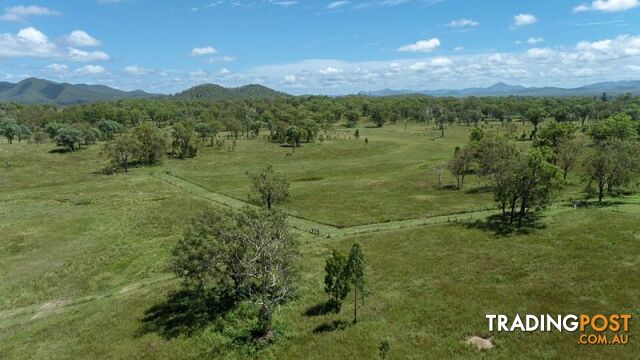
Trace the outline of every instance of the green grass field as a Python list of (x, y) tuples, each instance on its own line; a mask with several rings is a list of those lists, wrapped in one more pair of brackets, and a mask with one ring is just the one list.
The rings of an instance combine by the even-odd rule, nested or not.
[[(494, 208), (491, 194), (481, 190), (485, 184), (470, 176), (464, 190), (439, 189), (432, 167), (449, 159), (455, 147), (467, 143), (469, 128), (450, 128), (443, 140), (433, 128), (413, 125), (405, 132), (403, 126), (389, 126), (382, 129), (360, 129), (370, 144), (346, 138), (305, 145), (291, 155), (291, 149), (257, 141), (240, 140), (236, 152), (203, 148), (197, 158), (181, 161), (168, 159), (159, 167), (134, 169), (130, 174), (107, 176), (99, 173), (105, 162), (97, 145), (69, 155), (52, 152), (52, 145), (0, 144), (0, 353), (0, 358), (245, 358), (375, 358), (381, 339), (390, 339), (390, 358), (496, 357), (572, 358), (581, 355), (593, 358), (637, 358), (640, 351), (637, 343), (638, 319), (632, 323), (630, 346), (578, 346), (576, 334), (540, 333), (496, 333), (496, 349), (484, 353), (463, 343), (466, 335), (489, 335), (485, 313), (630, 313), (640, 318), (640, 291), (634, 282), (640, 274), (640, 198), (626, 198), (619, 205), (573, 209), (559, 200), (545, 212), (539, 228), (522, 235), (500, 236), (471, 222), (484, 218)], [(210, 206), (240, 206), (248, 191), (247, 171), (256, 171), (268, 163), (287, 174), (292, 183), (292, 200), (284, 205), (295, 228), (319, 227), (333, 238), (300, 232), (303, 257), (299, 297), (279, 310), (275, 321), (279, 337), (276, 343), (254, 354), (236, 338), (253, 325), (238, 316), (248, 307), (208, 324), (193, 323), (184, 308), (167, 308), (168, 297), (180, 287), (166, 267), (169, 252), (190, 216)], [(326, 300), (322, 283), (324, 260), (332, 248), (347, 250), (355, 240), (362, 243), (368, 264), (370, 291), (357, 325), (348, 324), (351, 308), (347, 302), (341, 314), (314, 315), (312, 310)], [(558, 197), (563, 200), (580, 192), (579, 174), (570, 176), (570, 185)], [(455, 181), (446, 174), (445, 185)]]

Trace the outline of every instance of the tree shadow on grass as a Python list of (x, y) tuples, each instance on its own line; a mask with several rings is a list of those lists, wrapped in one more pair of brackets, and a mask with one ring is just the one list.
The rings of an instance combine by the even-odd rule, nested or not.
[(320, 303), (310, 307), (304, 312), (304, 315), (309, 317), (316, 316), (327, 315), (325, 314), (335, 313), (339, 312), (339, 308), (331, 301)]
[(47, 153), (54, 154), (64, 154), (76, 152), (82, 149), (75, 149), (75, 151), (71, 151), (70, 149), (66, 148), (56, 148), (51, 150)]
[(491, 186), (478, 186), (480, 187), (476, 187), (466, 190), (465, 193), (470, 194), (477, 194), (490, 193), (492, 189)]
[(315, 328), (313, 331), (314, 334), (318, 334), (335, 331), (338, 330), (342, 330), (346, 329), (349, 325), (350, 323), (346, 321), (342, 320), (335, 320), (333, 321), (324, 323)]
[(511, 224), (508, 214), (507, 216), (499, 214), (490, 216), (484, 220), (479, 220), (470, 223), (466, 223), (464, 227), (471, 229), (477, 229), (492, 232), (497, 236), (506, 236), (514, 234), (522, 235), (531, 233), (536, 230), (541, 230), (547, 227), (541, 220), (542, 217), (538, 214), (533, 213), (529, 213), (522, 219), (522, 223), (520, 226), (516, 217)]
[(167, 339), (175, 338), (181, 335), (191, 336), (225, 314), (232, 310), (236, 303), (234, 298), (227, 296), (215, 297), (209, 294), (204, 295), (188, 290), (181, 290), (176, 292), (171, 293), (166, 300), (151, 307), (145, 313), (139, 335), (151, 333), (156, 333)]

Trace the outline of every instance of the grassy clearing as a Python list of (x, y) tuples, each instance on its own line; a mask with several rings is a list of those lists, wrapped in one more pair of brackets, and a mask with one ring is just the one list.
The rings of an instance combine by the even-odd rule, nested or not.
[[(69, 155), (51, 152), (51, 145), (0, 144), (0, 318), (0, 358), (188, 358), (207, 357), (241, 358), (253, 355), (233, 340), (252, 325), (234, 313), (227, 321), (185, 332), (189, 321), (177, 310), (150, 326), (145, 317), (153, 306), (166, 304), (168, 296), (179, 288), (165, 268), (168, 254), (190, 216), (208, 206), (242, 206), (249, 184), (245, 174), (269, 163), (286, 172), (292, 183), (292, 201), (284, 205), (298, 228), (317, 227), (334, 235), (331, 239), (301, 233), (303, 258), (300, 298), (282, 308), (275, 324), (282, 336), (275, 345), (258, 354), (261, 358), (373, 358), (383, 337), (391, 341), (391, 358), (496, 357), (566, 358), (575, 356), (637, 358), (637, 342), (625, 347), (578, 347), (575, 334), (499, 334), (496, 349), (484, 355), (462, 343), (463, 336), (487, 334), (486, 313), (530, 313), (629, 312), (638, 317), (640, 292), (634, 284), (639, 272), (640, 199), (636, 196), (618, 205), (572, 209), (554, 204), (540, 223), (545, 227), (524, 235), (501, 237), (491, 231), (459, 223), (492, 214), (491, 194), (477, 191), (484, 185), (471, 177), (464, 191), (438, 189), (431, 167), (448, 159), (456, 146), (467, 142), (469, 128), (454, 127), (443, 141), (435, 129), (413, 125), (405, 132), (401, 125), (360, 131), (370, 142), (345, 139), (306, 145), (292, 156), (289, 149), (255, 141), (240, 141), (236, 153), (205, 148), (197, 158), (184, 161), (168, 160), (160, 167), (136, 169), (128, 175), (107, 176), (97, 173), (105, 164), (97, 145)], [(346, 304), (341, 314), (305, 315), (326, 299), (322, 289), (324, 259), (334, 247), (345, 250), (355, 241), (362, 242), (369, 266), (371, 291), (358, 326), (349, 326), (350, 304)], [(572, 175), (560, 198), (574, 197), (580, 192), (579, 175)], [(454, 217), (446, 214), (479, 211)], [(447, 174), (445, 184), (455, 182)], [(638, 330), (634, 322), (632, 340)]]
[[(318, 222), (341, 227), (408, 219), (488, 208), (492, 206), (492, 195), (476, 191), (482, 184), (472, 177), (463, 191), (439, 189), (433, 167), (449, 160), (456, 146), (467, 144), (470, 129), (463, 127), (455, 127), (446, 133), (446, 137), (442, 140), (438, 131), (426, 126), (409, 126), (405, 134), (403, 126), (398, 125), (380, 129), (360, 128), (361, 140), (348, 139), (353, 130), (341, 132), (340, 139), (303, 145), (294, 155), (290, 149), (263, 142), (239, 140), (236, 152), (218, 151), (208, 148), (202, 149), (197, 159), (184, 161), (169, 161), (165, 166), (178, 176), (213, 191), (244, 200), (249, 189), (249, 182), (245, 174), (271, 163), (277, 170), (285, 172), (292, 183), (291, 192), (296, 195), (284, 206), (291, 214)], [(445, 184), (450, 185), (456, 182), (445, 173)], [(370, 140), (367, 146), (364, 142), (365, 136)]]
[[(559, 213), (543, 220), (546, 230), (520, 236), (497, 237), (485, 231), (456, 224), (430, 226), (410, 230), (382, 232), (305, 245), (301, 298), (281, 309), (277, 325), (287, 339), (259, 354), (261, 358), (375, 358), (379, 341), (389, 337), (392, 358), (423, 357), (475, 357), (481, 354), (464, 344), (461, 338), (470, 334), (487, 334), (486, 313), (532, 313), (629, 312), (637, 316), (639, 292), (633, 281), (640, 275), (640, 252), (636, 245), (640, 235), (638, 212), (628, 213), (623, 207), (614, 209), (584, 209)], [(165, 337), (159, 329), (150, 332), (144, 331), (144, 314), (154, 305), (163, 303), (177, 284), (169, 280), (54, 312), (35, 320), (28, 320), (5, 327), (0, 334), (4, 338), (0, 353), (30, 357), (94, 357), (99, 354), (121, 358), (189, 358), (203, 356), (243, 357), (242, 352), (230, 352), (235, 347), (229, 338), (210, 328), (200, 329), (189, 336)], [(362, 243), (367, 257), (371, 288), (358, 325), (350, 326), (351, 308), (347, 302), (341, 314), (305, 315), (309, 310), (327, 299), (321, 289), (323, 260), (332, 248), (347, 249), (355, 240)], [(639, 349), (636, 341), (625, 347), (584, 347), (577, 345), (576, 334), (539, 333), (533, 334), (512, 333), (496, 335), (497, 348), (486, 357), (513, 358), (526, 354), (538, 358), (564, 358), (587, 354), (592, 358), (636, 358)], [(605, 224), (600, 220), (604, 214), (608, 220)], [(228, 334), (234, 331), (233, 327), (223, 333)], [(639, 329), (633, 324), (632, 334)]]

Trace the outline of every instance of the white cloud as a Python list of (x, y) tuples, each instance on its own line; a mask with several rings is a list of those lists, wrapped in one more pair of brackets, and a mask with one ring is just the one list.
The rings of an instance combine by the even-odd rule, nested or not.
[(580, 12), (590, 11), (613, 12), (619, 12), (624, 11), (635, 8), (640, 6), (640, 0), (596, 0), (588, 4), (582, 4), (574, 8), (573, 11), (577, 13)]
[(221, 63), (232, 62), (237, 60), (237, 58), (236, 57), (228, 56), (220, 56), (216, 57), (211, 57), (206, 60), (205, 59), (205, 63), (212, 64)]
[(102, 51), (95, 51), (89, 52), (71, 47), (65, 49), (61, 48), (55, 43), (50, 40), (44, 33), (33, 27), (22, 28), (17, 34), (0, 34), (0, 58), (12, 58), (29, 57), (59, 59), (66, 59), (76, 61), (105, 61), (110, 59), (109, 55)]
[(347, 5), (351, 2), (348, 1), (336, 1), (329, 3), (326, 8), (330, 10), (336, 9)]
[(32, 27), (28, 27), (20, 30), (16, 35), (10, 34), (0, 34), (0, 58), (23, 57), (55, 57), (57, 48), (56, 45), (49, 40), (47, 36), (38, 30)]
[(47, 71), (48, 70), (58, 73), (63, 73), (67, 72), (68, 68), (68, 66), (64, 64), (61, 64), (56, 63), (46, 66)]
[(443, 67), (453, 65), (454, 63), (453, 61), (447, 58), (443, 57), (438, 57), (440, 58), (435, 58), (431, 60), (430, 64), (433, 66), (439, 67)]
[(380, 3), (384, 6), (395, 6), (403, 4), (408, 2), (411, 0), (385, 0)]
[(101, 42), (90, 35), (86, 32), (81, 30), (74, 30), (70, 35), (66, 37), (66, 42), (73, 46), (83, 47), (87, 47), (100, 46)]
[(102, 74), (106, 73), (107, 70), (103, 67), (98, 65), (88, 65), (86, 66), (75, 70), (76, 75), (77, 74), (84, 75), (95, 75)]
[(33, 27), (29, 27), (21, 30), (18, 32), (17, 37), (31, 43), (44, 45), (48, 43), (49, 41), (46, 35), (41, 32)]
[(342, 70), (332, 67), (327, 67), (318, 71), (320, 73), (324, 75), (329, 75), (338, 74), (342, 72)]
[(283, 7), (287, 7), (295, 5), (297, 5), (299, 2), (295, 0), (274, 1), (273, 0), (269, 1), (269, 2), (275, 5), (281, 6)]
[(223, 75), (223, 76), (231, 74), (231, 71), (229, 69), (225, 68), (221, 68), (218, 72), (219, 75)]
[(137, 76), (150, 74), (154, 71), (138, 65), (131, 65), (124, 68), (124, 72), (128, 74)]
[(449, 27), (456, 27), (454, 28), (463, 27), (474, 27), (479, 25), (479, 22), (476, 21), (471, 19), (456, 19), (458, 20), (453, 20), (449, 23), (446, 25)]
[(199, 78), (208, 77), (209, 75), (209, 73), (203, 70), (197, 70), (188, 73), (189, 77), (195, 78)]
[(58, 12), (45, 7), (31, 5), (33, 6), (19, 6), (9, 7), (5, 8), (5, 12), (0, 16), (0, 21), (27, 22), (31, 17), (42, 16), (55, 16), (62, 15)]
[(235, 73), (227, 80), (231, 83), (242, 84), (259, 78), (268, 86), (284, 86), (295, 93), (309, 93), (340, 94), (388, 88), (430, 89), (487, 86), (499, 81), (530, 86), (560, 85), (566, 87), (601, 81), (628, 79), (630, 67), (640, 64), (640, 36), (625, 36), (609, 39), (577, 43), (572, 46), (548, 47), (536, 47), (518, 52), (497, 52), (460, 54), (443, 57), (426, 57), (419, 59), (395, 59), (387, 61), (364, 61), (356, 62), (322, 59), (314, 59), (293, 63), (262, 66)]
[(413, 44), (406, 45), (399, 48), (398, 51), (405, 52), (430, 52), (434, 50), (441, 45), (440, 39), (435, 38), (431, 38), (433, 39), (419, 41)]
[(519, 14), (514, 16), (514, 21), (513, 25), (516, 27), (524, 26), (533, 24), (537, 22), (538, 20), (536, 16), (531, 14)]
[(200, 56), (209, 55), (217, 53), (216, 49), (210, 46), (206, 46), (208, 47), (203, 47), (193, 48), (191, 51), (190, 55), (193, 56)]
[(434, 68), (444, 68), (449, 66), (454, 65), (454, 62), (448, 58), (442, 57), (439, 57), (428, 60), (430, 61), (422, 61), (411, 64), (406, 69), (417, 72), (422, 71), (429, 69), (434, 70)]
[(552, 49), (548, 48), (532, 48), (528, 50), (527, 51), (527, 55), (532, 58), (537, 59), (550, 59), (555, 53)]
[(545, 41), (543, 38), (539, 37), (531, 37), (525, 41), (529, 44), (535, 45), (536, 44), (541, 43)]
[[(141, 88), (156, 92), (176, 91), (205, 82), (212, 82), (227, 86), (238, 86), (250, 83), (258, 83), (299, 94), (319, 93), (324, 94), (341, 94), (389, 88), (398, 89), (430, 89), (487, 86), (499, 81), (530, 86), (558, 85), (568, 87), (603, 81), (628, 80), (631, 75), (638, 76), (640, 65), (640, 35), (622, 35), (617, 37), (603, 38), (555, 46), (541, 46), (537, 45), (511, 52), (452, 52), (446, 56), (436, 56), (426, 53), (396, 53), (399, 57), (378, 61), (345, 61), (334, 59), (310, 59), (291, 63), (267, 65), (241, 69), (228, 72), (220, 68), (192, 71), (164, 70), (148, 70), (139, 65), (131, 65), (118, 71), (106, 70), (101, 74), (99, 68), (84, 68), (76, 73), (72, 68), (64, 72), (56, 72), (54, 67), (40, 68), (41, 74), (62, 79), (85, 76), (89, 79), (127, 89)], [(44, 34), (26, 30), (20, 37), (21, 41), (31, 45), (28, 51), (42, 51), (43, 45), (33, 45), (39, 42), (45, 44), (51, 43)], [(0, 54), (6, 57), (7, 49), (16, 50), (16, 43), (6, 41), (7, 36), (13, 41), (18, 41), (18, 34), (0, 35)], [(57, 53), (55, 48), (46, 55), (52, 59), (51, 63), (64, 64), (71, 60), (65, 47)]]
[(81, 50), (71, 47), (67, 48), (67, 54), (68, 58), (74, 61), (85, 62), (101, 61), (105, 61), (110, 60), (110, 56), (106, 53), (102, 51), (93, 51), (89, 52), (87, 51)]

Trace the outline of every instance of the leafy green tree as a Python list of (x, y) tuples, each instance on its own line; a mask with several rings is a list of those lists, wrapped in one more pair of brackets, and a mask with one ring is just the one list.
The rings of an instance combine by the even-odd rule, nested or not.
[(270, 210), (276, 205), (286, 200), (289, 196), (289, 183), (284, 174), (274, 171), (273, 167), (269, 165), (259, 173), (255, 174), (248, 174), (251, 182), (253, 193), (250, 197), (251, 202), (259, 206), (265, 207)]
[(365, 291), (366, 282), (365, 267), (365, 261), (361, 246), (359, 243), (355, 243), (351, 248), (347, 262), (348, 273), (354, 290), (354, 318), (353, 322), (357, 324), (357, 315), (358, 293), (360, 290), (360, 301), (363, 302), (366, 294)]
[(383, 126), (385, 122), (385, 117), (380, 107), (375, 107), (371, 109), (371, 113), (370, 118), (371, 116), (371, 121), (379, 128)]
[(519, 221), (518, 225), (522, 227), (522, 222), (527, 213), (531, 208), (538, 207), (544, 207), (549, 201), (554, 191), (558, 189), (560, 185), (558, 168), (546, 161), (546, 155), (539, 149), (530, 149), (526, 157), (526, 161), (519, 178), (517, 185), (517, 191), (520, 198), (520, 208)]
[(575, 136), (576, 127), (572, 123), (551, 121), (541, 128), (533, 145), (540, 147), (545, 146), (551, 148), (553, 151), (553, 164), (556, 165), (561, 144), (571, 141)]
[(237, 220), (237, 215), (229, 212), (206, 211), (190, 219), (183, 236), (174, 247), (171, 254), (170, 267), (175, 274), (183, 280), (183, 284), (186, 288), (191, 289), (204, 296), (207, 291), (213, 288), (221, 296), (230, 296), (238, 298), (246, 285), (243, 270), (239, 261), (244, 253), (244, 245), (239, 239)]
[(102, 136), (99, 129), (95, 127), (93, 127), (87, 123), (78, 124), (74, 127), (80, 131), (81, 131), (84, 144), (86, 146), (96, 143)]
[(640, 150), (640, 146), (627, 141), (622, 141), (618, 139), (611, 139), (596, 144), (594, 153), (586, 158), (584, 164), (584, 168), (589, 181), (588, 188), (594, 183), (596, 184), (599, 204), (603, 202), (605, 190), (611, 192), (614, 187), (627, 185), (632, 180), (638, 177), (640, 170), (640, 163), (636, 155)]
[(325, 286), (325, 292), (331, 297), (330, 304), (339, 313), (343, 301), (347, 296), (350, 291), (351, 281), (348, 265), (348, 261), (347, 257), (335, 249), (331, 256), (326, 259), (325, 270), (325, 276), (324, 280)]
[(474, 127), (471, 132), (470, 137), (470, 141), (474, 142), (478, 142), (482, 140), (484, 138), (485, 134), (485, 130), (479, 127)]
[(517, 200), (517, 194), (514, 185), (514, 180), (518, 173), (520, 160), (519, 158), (520, 154), (514, 144), (510, 143), (503, 137), (488, 136), (481, 141), (477, 146), (476, 159), (478, 166), (478, 175), (488, 178), (491, 182), (491, 187), (494, 194), (494, 199), (500, 206), (505, 216), (508, 205), (511, 209), (512, 218), (514, 213)]
[(28, 140), (31, 138), (32, 134), (32, 132), (28, 125), (19, 125), (20, 129), (17, 136), (18, 140), (18, 142), (20, 142), (24, 140)]
[(236, 212), (220, 212), (208, 211), (194, 218), (189, 224), (184, 236), (173, 249), (170, 265), (174, 273), (183, 280), (183, 285), (198, 292), (203, 298), (212, 291), (215, 296), (229, 298), (233, 301), (246, 299), (258, 305), (260, 309), (258, 321), (261, 335), (267, 336), (271, 331), (272, 318), (276, 307), (292, 297), (298, 273), (298, 246), (295, 235), (289, 230), (286, 213), (246, 207)]
[(192, 128), (188, 126), (183, 123), (179, 123), (174, 125), (172, 133), (172, 149), (174, 154), (178, 157), (183, 159), (187, 157), (192, 157), (196, 156), (198, 148), (197, 145), (197, 139), (196, 134)]
[(56, 135), (55, 140), (58, 146), (62, 146), (72, 152), (79, 148), (81, 143), (84, 142), (83, 133), (79, 130), (72, 127), (64, 126), (66, 127), (59, 128)]
[(50, 122), (45, 125), (44, 130), (48, 135), (51, 139), (55, 139), (55, 138), (57, 134), (60, 129), (66, 126), (66, 125), (60, 123), (54, 122)]
[(346, 112), (345, 112), (344, 116), (345, 116), (347, 123), (346, 123), (348, 128), (352, 128), (356, 127), (360, 118), (360, 114), (358, 111), (354, 110), (350, 110)]
[(525, 116), (526, 120), (530, 122), (534, 127), (534, 134), (537, 134), (538, 127), (544, 120), (548, 115), (544, 108), (536, 105), (531, 107), (526, 111)]
[(303, 137), (305, 141), (306, 142), (310, 142), (314, 141), (318, 134), (319, 128), (318, 124), (314, 121), (311, 119), (305, 119), (300, 125), (299, 129), (302, 131), (301, 137)]
[(19, 136), (19, 135), (21, 131), (21, 127), (13, 120), (9, 120), (7, 121), (3, 121), (3, 122), (0, 126), (0, 130), (2, 131), (2, 135), (6, 137), (8, 141), (9, 144), (12, 144), (14, 139)]
[(201, 122), (195, 125), (195, 130), (198, 135), (203, 142), (209, 140), (209, 143), (212, 144), (214, 139), (220, 130), (222, 125), (216, 121), (214, 122)]
[(105, 144), (104, 152), (109, 159), (112, 165), (116, 168), (121, 168), (126, 172), (128, 172), (132, 160), (138, 157), (141, 145), (137, 138), (131, 134), (126, 133), (118, 135), (110, 141)]
[(287, 143), (291, 146), (294, 152), (296, 147), (300, 147), (301, 139), (301, 133), (298, 127), (296, 126), (291, 126), (286, 129), (286, 139)]
[(123, 128), (121, 124), (115, 121), (109, 120), (102, 120), (97, 123), (97, 127), (100, 131), (102, 141), (103, 140), (111, 140), (116, 135), (122, 132)]
[(166, 151), (167, 145), (167, 141), (163, 133), (151, 122), (145, 122), (134, 129), (133, 133), (139, 142), (140, 143), (139, 160), (141, 163), (151, 165), (157, 164), (161, 160), (163, 155)]
[(635, 124), (629, 115), (619, 113), (607, 119), (591, 126), (589, 133), (595, 142), (601, 142), (610, 139), (615, 139), (623, 141), (633, 139), (636, 135)]

